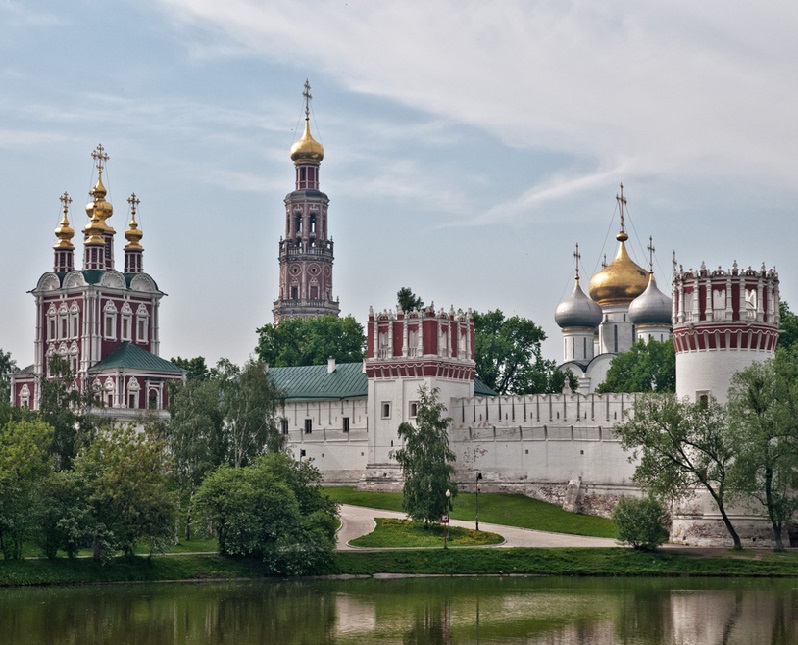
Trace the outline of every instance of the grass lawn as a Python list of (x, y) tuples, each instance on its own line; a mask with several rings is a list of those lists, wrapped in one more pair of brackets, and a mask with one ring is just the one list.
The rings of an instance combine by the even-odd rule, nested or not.
[[(422, 522), (382, 518), (376, 518), (376, 531), (351, 541), (352, 546), (369, 547), (396, 548), (409, 547), (442, 547), (444, 542), (444, 527), (439, 524), (431, 524), (425, 529)], [(502, 543), (503, 539), (499, 534), (456, 527), (449, 527), (447, 541), (448, 545), (453, 547), (470, 546), (482, 546)]]
[[(615, 525), (611, 520), (591, 516), (568, 513), (558, 506), (530, 498), (523, 495), (500, 493), (479, 493), (479, 521), (540, 530), (579, 535), (613, 538), (617, 536)], [(362, 491), (358, 491), (349, 486), (329, 486), (324, 488), (326, 494), (335, 502), (402, 512), (402, 494)], [(459, 493), (453, 501), (453, 510), (449, 513), (452, 520), (474, 521), (476, 498), (474, 493)]]

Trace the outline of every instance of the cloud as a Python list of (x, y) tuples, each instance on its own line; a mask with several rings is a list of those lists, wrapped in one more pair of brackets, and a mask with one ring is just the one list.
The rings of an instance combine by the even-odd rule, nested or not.
[(707, 2), (595, 3), (591, 2), (545, 3), (464, 1), (376, 3), (359, 0), (346, 3), (236, 0), (224, 3), (207, 0), (161, 0), (176, 20), (207, 28), (216, 44), (220, 33), (258, 56), (321, 69), (355, 92), (377, 95), (447, 119), (484, 128), (512, 147), (549, 149), (596, 158), (596, 168), (613, 167), (621, 157), (639, 173), (724, 174), (757, 173), (790, 183), (798, 170), (795, 154), (798, 132), (791, 124), (798, 99), (796, 83), (798, 9), (783, 1), (763, 7)]

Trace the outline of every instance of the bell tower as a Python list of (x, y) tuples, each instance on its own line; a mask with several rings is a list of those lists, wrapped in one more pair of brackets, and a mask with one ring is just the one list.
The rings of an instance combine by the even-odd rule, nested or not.
[(285, 197), (285, 232), (279, 243), (279, 293), (273, 311), (275, 323), (292, 318), (311, 318), (327, 315), (339, 316), (339, 305), (332, 295), (333, 242), (328, 231), (327, 218), (328, 196), (319, 190), (319, 169), (324, 156), (324, 147), (312, 137), (310, 130), (310, 83), (306, 80), (303, 93), (305, 101), (305, 123), (303, 136), (291, 148), (290, 156), (295, 166), (295, 189)]

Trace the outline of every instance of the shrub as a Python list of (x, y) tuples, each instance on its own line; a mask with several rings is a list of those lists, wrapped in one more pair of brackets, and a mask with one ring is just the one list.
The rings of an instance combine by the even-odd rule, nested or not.
[(617, 526), (619, 542), (628, 544), (636, 550), (647, 551), (652, 551), (669, 539), (669, 533), (668, 526), (670, 522), (669, 514), (662, 504), (654, 498), (650, 496), (642, 499), (630, 499), (622, 498), (617, 505), (613, 512), (613, 519)]

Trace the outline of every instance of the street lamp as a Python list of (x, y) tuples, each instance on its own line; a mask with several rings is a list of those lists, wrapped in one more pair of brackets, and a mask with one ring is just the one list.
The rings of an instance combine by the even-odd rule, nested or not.
[(475, 525), (475, 530), (479, 532), (478, 511), (478, 504), (479, 494), (481, 487), (480, 481), (482, 480), (482, 473), (478, 472), (476, 475), (475, 484), (476, 502)]
[(445, 493), (446, 499), (446, 512), (445, 517), (446, 521), (444, 524), (444, 549), (448, 548), (447, 544), (448, 532), (448, 521), (449, 505), (451, 494), (450, 489), (449, 491), (448, 487)]

